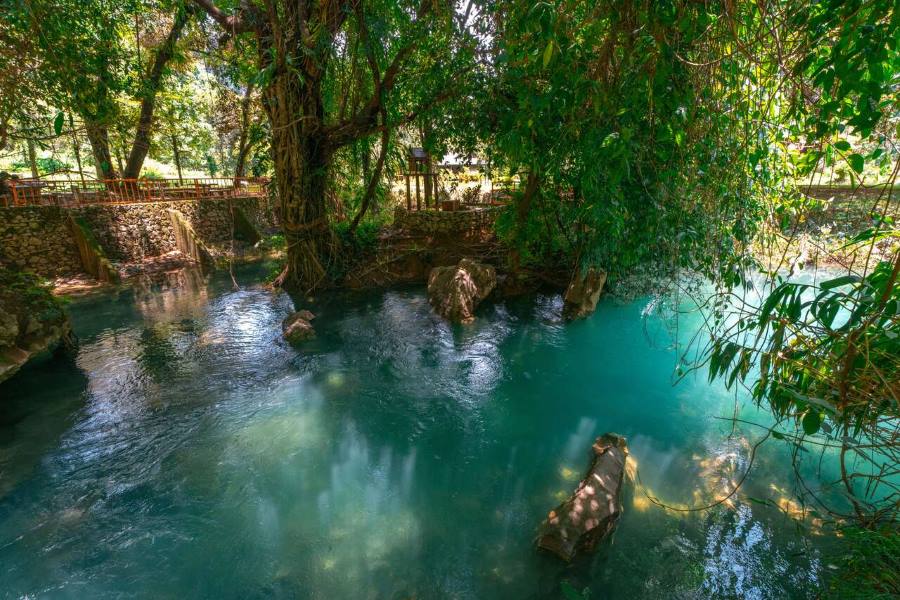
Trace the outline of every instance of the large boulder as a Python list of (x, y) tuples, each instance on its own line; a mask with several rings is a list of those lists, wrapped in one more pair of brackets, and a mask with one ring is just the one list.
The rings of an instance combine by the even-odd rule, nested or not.
[(53, 351), (62, 346), (71, 346), (75, 343), (70, 323), (62, 305), (40, 279), (30, 274), (0, 268), (0, 382), (10, 378), (30, 360)]
[(572, 560), (580, 551), (592, 551), (600, 540), (612, 532), (622, 512), (620, 494), (624, 479), (625, 465), (628, 452), (625, 438), (610, 432), (596, 439), (592, 447), (593, 461), (586, 475), (570, 498), (550, 512), (540, 527), (536, 544), (540, 548), (555, 554), (567, 562)]
[(571, 280), (564, 297), (563, 316), (568, 319), (576, 319), (585, 317), (594, 311), (605, 284), (607, 277), (607, 272), (592, 267), (584, 272), (578, 272)]
[(437, 313), (451, 321), (463, 323), (471, 322), (474, 318), (474, 311), (478, 304), (488, 296), (497, 284), (497, 278), (495, 268), (464, 257), (456, 266), (436, 267), (430, 272), (427, 289), (430, 303)]
[(290, 315), (283, 321), (282, 326), (283, 336), (290, 344), (295, 345), (311, 338), (315, 337), (315, 331), (310, 322), (314, 317), (313, 313), (307, 310), (300, 310)]

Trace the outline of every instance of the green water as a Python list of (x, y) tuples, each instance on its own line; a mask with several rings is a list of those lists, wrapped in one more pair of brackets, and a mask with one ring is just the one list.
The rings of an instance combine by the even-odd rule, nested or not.
[[(544, 515), (572, 490), (583, 472), (592, 438), (608, 430), (626, 435), (644, 485), (666, 502), (692, 504), (719, 493), (744, 470), (755, 431), (737, 431), (719, 418), (734, 413), (734, 396), (698, 377), (673, 385), (674, 354), (670, 322), (644, 314), (649, 300), (625, 304), (606, 299), (592, 318), (568, 326), (559, 322), (560, 298), (548, 294), (484, 307), (471, 327), (451, 327), (432, 315), (421, 288), (321, 299), (314, 306), (318, 338), (298, 352), (280, 340), (280, 321), (292, 310), (290, 298), (248, 285), (234, 292), (227, 276), (206, 280), (188, 273), (161, 287), (76, 301), (69, 307), (81, 345), (76, 359), (41, 363), (0, 387), (0, 595), (16, 598), (560, 598), (562, 581), (591, 590), (590, 598), (813, 598), (825, 569), (824, 538), (803, 537), (781, 512), (742, 500), (709, 512), (680, 514), (650, 505), (641, 489), (626, 492), (625, 513), (615, 534), (594, 556), (567, 566), (532, 549), (534, 531)], [(741, 496), (775, 497), (792, 488), (785, 450), (766, 445)], [(688, 316), (678, 323), (682, 337), (698, 326)], [(753, 409), (742, 414), (763, 420)]]

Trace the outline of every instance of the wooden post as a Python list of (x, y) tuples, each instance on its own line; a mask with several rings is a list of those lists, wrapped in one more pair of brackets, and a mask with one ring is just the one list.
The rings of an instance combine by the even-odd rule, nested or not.
[(419, 176), (418, 167), (415, 173), (416, 204), (417, 210), (421, 210), (421, 202), (420, 189)]
[(432, 203), (431, 166), (430, 155), (427, 160), (423, 162), (425, 173), (423, 177), (425, 206), (426, 210)]
[(411, 202), (410, 179), (410, 175), (408, 171), (405, 175), (406, 189), (407, 210), (411, 212)]

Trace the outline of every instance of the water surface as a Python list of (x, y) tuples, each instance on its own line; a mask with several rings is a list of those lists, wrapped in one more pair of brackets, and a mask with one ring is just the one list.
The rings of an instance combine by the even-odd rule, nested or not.
[[(243, 289), (233, 291), (229, 277), (183, 273), (167, 285), (80, 300), (69, 306), (81, 347), (74, 361), (51, 361), (26, 370), (0, 390), (0, 594), (12, 598), (560, 598), (563, 580), (597, 598), (814, 598), (823, 567), (821, 539), (801, 537), (784, 513), (746, 501), (746, 497), (790, 497), (789, 463), (782, 449), (765, 446), (739, 499), (711, 511), (681, 513), (656, 507), (646, 493), (679, 507), (701, 503), (726, 492), (747, 466), (748, 449), (759, 432), (733, 428), (734, 396), (698, 377), (673, 385), (676, 355), (670, 321), (644, 316), (649, 298), (625, 304), (606, 299), (592, 318), (568, 326), (560, 323), (560, 297), (547, 294), (483, 307), (472, 326), (451, 326), (432, 315), (421, 288), (329, 297), (313, 303), (318, 338), (297, 351), (281, 341), (279, 322), (293, 309), (290, 297), (252, 286), (254, 273), (246, 273)], [(642, 480), (625, 493), (625, 513), (615, 534), (594, 556), (569, 566), (533, 550), (535, 529), (545, 514), (572, 491), (586, 468), (592, 439), (609, 430), (625, 435)], [(696, 330), (697, 320), (681, 318), (678, 335)], [(742, 417), (765, 420), (745, 406)]]

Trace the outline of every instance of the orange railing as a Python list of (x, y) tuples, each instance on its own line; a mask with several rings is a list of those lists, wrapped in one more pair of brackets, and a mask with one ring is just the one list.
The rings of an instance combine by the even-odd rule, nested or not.
[(14, 207), (47, 205), (58, 206), (80, 206), (96, 204), (114, 204), (137, 203), (179, 200), (196, 200), (265, 195), (269, 180), (264, 178), (231, 178), (138, 179), (119, 179), (78, 182), (51, 180), (14, 179), (4, 181), (8, 189), (0, 197), (0, 206)]

